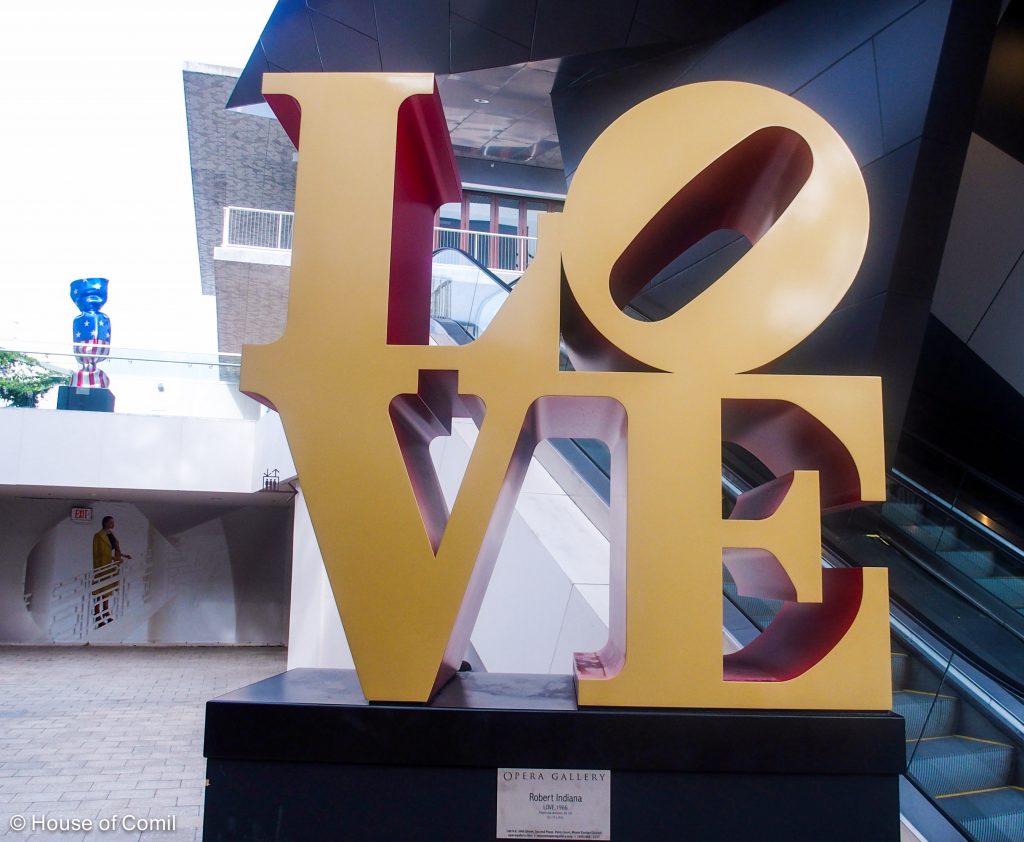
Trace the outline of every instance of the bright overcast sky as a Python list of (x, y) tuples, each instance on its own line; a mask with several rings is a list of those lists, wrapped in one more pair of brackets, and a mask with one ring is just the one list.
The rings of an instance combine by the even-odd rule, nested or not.
[(213, 296), (201, 296), (182, 83), (183, 64), (187, 61), (236, 67), (244, 66), (274, 5), (273, 0), (176, 0), (159, 4), (132, 0), (32, 0), (4, 3), (0, 18), (0, 94), (5, 117), (0, 135), (4, 172), (0, 218), (3, 264), (0, 273), (0, 347), (14, 337), (25, 348), (33, 341), (56, 342), (70, 340), (71, 322), (78, 312), (67, 293), (71, 280), (97, 275), (111, 279), (109, 301), (104, 310), (112, 317), (113, 343), (120, 347), (209, 351), (217, 349)]

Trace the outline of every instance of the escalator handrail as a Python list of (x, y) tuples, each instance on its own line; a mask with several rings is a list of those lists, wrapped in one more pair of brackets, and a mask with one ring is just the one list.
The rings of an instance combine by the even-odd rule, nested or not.
[(473, 266), (490, 280), (498, 286), (504, 289), (506, 293), (511, 293), (513, 286), (504, 281), (464, 250), (454, 247), (447, 246), (436, 249), (432, 253), (432, 260), (434, 260), (440, 255), (446, 253), (455, 253), (465, 259), (467, 263)]
[[(930, 561), (926, 556), (932, 555), (925, 549), (912, 546), (910, 539), (903, 540), (886, 527), (891, 525), (877, 511), (862, 509), (874, 521), (873, 530), (886, 535), (886, 541), (892, 548), (924, 571), (935, 581), (937, 586), (948, 589), (965, 604), (1008, 633), (1015, 639), (1024, 643), (1024, 617), (1019, 627), (1009, 623), (976, 599), (974, 595), (966, 592), (954, 581), (943, 575), (941, 561)], [(945, 629), (927, 621), (906, 598), (890, 592), (890, 599), (932, 632), (939, 639), (967, 663), (1006, 687), (1011, 692), (1024, 700), (1024, 677), (1013, 675), (969, 651)], [(823, 548), (830, 556), (846, 566), (857, 567), (863, 566), (828, 538), (823, 529), (822, 538)], [(730, 452), (723, 455), (725, 467), (745, 485), (753, 486), (743, 465), (737, 463)]]
[(1024, 549), (1015, 544), (955, 505), (930, 490), (898, 469), (894, 468), (890, 470), (890, 476), (917, 496), (923, 498), (930, 504), (942, 509), (973, 530), (981, 534), (983, 538), (1002, 547), (1024, 561)]
[[(921, 616), (914, 603), (897, 593), (890, 591), (890, 601), (897, 605), (938, 638), (958, 656), (1024, 701), (1024, 680), (1008, 673), (968, 651), (943, 628)], [(885, 538), (892, 548), (924, 570), (939, 583), (985, 617), (1024, 644), (1024, 632), (1008, 623), (961, 589), (958, 585), (933, 567), (922, 560), (909, 545), (888, 533)], [(833, 556), (841, 560), (846, 566), (859, 567), (858, 563), (823, 536), (823, 544)]]
[[(929, 556), (933, 555), (930, 551), (913, 546), (911, 543), (889, 529), (885, 529), (886, 540), (897, 550), (941, 582), (948, 589), (980, 611), (987, 617), (1017, 638), (1024, 644), (1024, 622), (1021, 627), (1017, 627), (1001, 618), (987, 607), (961, 588), (957, 583), (946, 576), (930, 562)], [(1024, 685), (1020, 691), (1024, 696)]]
[(901, 434), (912, 438), (919, 444), (936, 454), (949, 463), (965, 473), (970, 475), (995, 491), (1000, 495), (1011, 499), (1020, 506), (1024, 507), (1024, 496), (990, 476), (982, 472), (912, 431), (904, 429)]

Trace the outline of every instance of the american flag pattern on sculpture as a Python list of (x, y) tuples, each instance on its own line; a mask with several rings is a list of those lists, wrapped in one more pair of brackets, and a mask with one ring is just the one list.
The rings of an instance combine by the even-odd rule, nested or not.
[(81, 312), (73, 321), (73, 346), (75, 358), (82, 368), (72, 376), (71, 386), (78, 388), (108, 388), (110, 380), (107, 374), (96, 367), (110, 355), (111, 327), (110, 318), (100, 310), (106, 302), (108, 282), (105, 278), (84, 278), (72, 282), (70, 286), (71, 297)]
[(74, 356), (82, 368), (74, 374), (71, 385), (77, 388), (109, 388), (109, 377), (104, 371), (97, 369), (97, 365), (110, 355), (110, 345), (109, 341), (98, 339), (89, 339), (74, 342)]

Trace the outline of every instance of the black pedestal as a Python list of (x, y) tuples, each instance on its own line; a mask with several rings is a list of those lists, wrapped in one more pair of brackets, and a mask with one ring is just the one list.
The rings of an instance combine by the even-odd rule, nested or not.
[(58, 390), (57, 409), (83, 411), (110, 412), (114, 411), (115, 396), (109, 389), (66, 386), (60, 386)]
[(204, 751), (209, 763), (203, 840), (297, 840), (476, 842), (496, 838), (496, 770), (500, 767), (611, 769), (611, 839), (620, 842), (644, 840), (835, 842), (896, 842), (899, 838), (898, 777), (904, 766), (904, 720), (892, 713), (577, 709), (570, 677), (459, 673), (429, 706), (366, 703), (353, 671), (301, 669), (287, 672), (208, 702)]

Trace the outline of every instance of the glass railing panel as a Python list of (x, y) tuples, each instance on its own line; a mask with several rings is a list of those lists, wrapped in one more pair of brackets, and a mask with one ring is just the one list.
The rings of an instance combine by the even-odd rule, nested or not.
[(976, 524), (977, 528), (994, 537), (1015, 546), (1024, 546), (1024, 495), (913, 434), (905, 433), (900, 443), (900, 448), (893, 473), (909, 484), (921, 490), (945, 507)]
[(948, 523), (909, 519), (918, 510), (904, 498), (853, 510), (826, 514), (822, 521), (822, 541), (840, 557), (857, 566), (887, 568), (891, 600), (911, 613), (920, 623), (967, 655), (976, 668), (1024, 696), (1024, 617), (979, 581), (992, 571), (995, 555), (983, 555), (975, 548), (961, 548), (959, 536)]
[[(115, 397), (115, 413), (216, 418), (257, 419), (263, 410), (259, 404), (239, 391), (240, 354), (205, 353), (115, 347), (98, 367), (110, 377), (110, 388)], [(0, 347), (22, 353), (54, 372), (64, 374), (69, 383), (80, 367), (68, 343), (17, 340), (4, 342), (0, 339)], [(58, 387), (54, 387), (40, 396), (37, 405), (38, 410), (57, 410)]]
[(928, 553), (928, 560), (945, 579), (984, 606), (998, 605), (998, 616), (1024, 630), (1024, 559), (1019, 548), (986, 530), (940, 499), (897, 478), (890, 480), (888, 501), (878, 508), (888, 536), (898, 544), (909, 542), (909, 547)]

